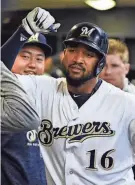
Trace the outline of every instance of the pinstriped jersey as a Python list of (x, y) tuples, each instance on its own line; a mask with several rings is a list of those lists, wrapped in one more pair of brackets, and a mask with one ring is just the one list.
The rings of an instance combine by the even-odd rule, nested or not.
[(129, 128), (131, 121), (135, 119), (135, 100), (133, 95), (126, 93), (111, 85), (103, 81), (97, 92), (93, 95), (79, 108), (70, 95), (67, 88), (66, 80), (62, 78), (60, 79), (54, 79), (50, 77), (20, 76), (18, 76), (25, 89), (28, 93), (42, 121), (38, 133), (41, 151), (45, 162), (48, 184), (53, 185), (125, 185), (134, 182), (133, 175), (131, 167), (133, 166), (133, 151), (129, 136)]

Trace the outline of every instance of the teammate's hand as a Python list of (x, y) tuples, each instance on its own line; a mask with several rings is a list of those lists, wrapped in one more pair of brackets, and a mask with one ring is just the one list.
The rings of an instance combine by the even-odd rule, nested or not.
[(51, 14), (47, 11), (39, 7), (37, 7), (34, 9), (29, 13), (28, 14), (22, 21), (22, 25), (27, 32), (31, 35), (33, 35), (33, 34), (38, 32), (42, 33), (57, 32), (57, 29), (60, 27), (60, 23), (58, 23), (54, 24), (55, 20), (53, 16), (51, 16)]

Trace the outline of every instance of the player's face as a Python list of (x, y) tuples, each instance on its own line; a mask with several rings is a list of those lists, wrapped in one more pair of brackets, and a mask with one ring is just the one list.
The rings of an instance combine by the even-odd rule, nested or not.
[(43, 50), (38, 47), (34, 46), (27, 46), (23, 48), (17, 56), (14, 64), (12, 70), (12, 72), (23, 75), (31, 74), (38, 75), (42, 75), (44, 73), (45, 57)]
[(97, 54), (96, 56), (95, 52), (88, 50), (88, 48), (83, 45), (80, 45), (80, 44), (75, 47), (71, 47), (71, 46), (66, 48), (64, 52), (64, 56), (62, 62), (64, 68), (66, 77), (76, 81), (81, 80), (87, 79), (87, 78), (93, 71), (98, 61), (99, 60)]
[(109, 54), (108, 56), (107, 54), (106, 60), (106, 64), (103, 70), (100, 75), (100, 79), (101, 78), (117, 87), (123, 89), (124, 81), (125, 76), (128, 74), (129, 70), (129, 64), (127, 64), (123, 63), (123, 62), (118, 54)]

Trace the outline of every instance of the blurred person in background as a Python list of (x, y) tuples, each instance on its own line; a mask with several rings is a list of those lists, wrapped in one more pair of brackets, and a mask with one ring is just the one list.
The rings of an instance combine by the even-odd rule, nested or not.
[(61, 63), (62, 60), (64, 55), (64, 52), (59, 52), (61, 53), (58, 53), (54, 55), (47, 58), (45, 64), (46, 64), (45, 67), (45, 72), (49, 74), (53, 77), (55, 78), (64, 77), (64, 74), (62, 70)]
[(135, 86), (132, 84), (130, 82), (126, 76), (129, 72), (130, 67), (129, 60), (129, 52), (128, 48), (125, 43), (120, 40), (116, 39), (109, 39), (109, 49), (108, 54), (106, 58), (106, 63), (104, 68), (100, 75), (101, 78), (109, 83), (110, 83), (115, 86), (125, 91), (130, 93), (135, 94)]
[[(108, 53), (106, 57), (106, 62), (105, 66), (100, 74), (100, 78), (123, 90), (130, 93), (135, 94), (135, 86), (131, 83), (130, 82), (127, 77), (126, 77), (129, 72), (130, 67), (129, 60), (129, 51), (127, 45), (122, 41), (118, 39), (109, 39), (109, 48)], [(135, 178), (135, 167), (133, 167), (134, 175)]]

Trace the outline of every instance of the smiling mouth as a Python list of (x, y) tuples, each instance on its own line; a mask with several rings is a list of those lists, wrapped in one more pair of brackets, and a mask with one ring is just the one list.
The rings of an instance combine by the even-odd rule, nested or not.
[(37, 74), (33, 71), (24, 71), (25, 74), (30, 75), (34, 75)]

